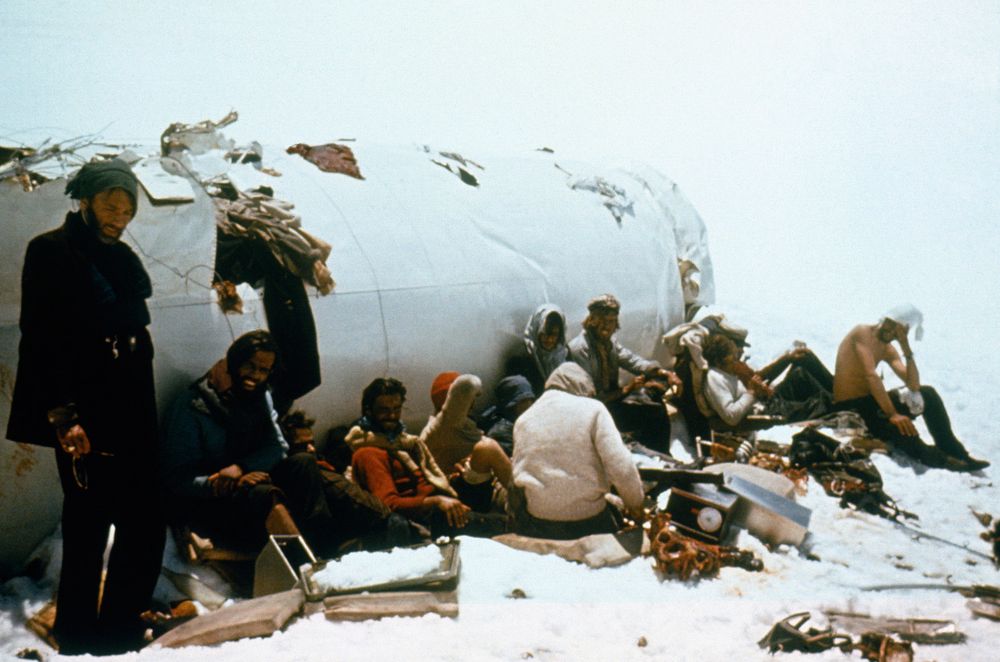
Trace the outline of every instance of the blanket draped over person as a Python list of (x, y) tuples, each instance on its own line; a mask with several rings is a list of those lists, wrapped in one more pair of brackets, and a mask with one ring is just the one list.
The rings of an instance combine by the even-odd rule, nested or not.
[(696, 437), (708, 438), (711, 433), (709, 417), (713, 415), (713, 409), (705, 397), (704, 379), (709, 366), (702, 354), (702, 346), (712, 333), (722, 333), (732, 338), (739, 345), (745, 345), (747, 330), (732, 324), (721, 314), (707, 316), (697, 321), (683, 323), (671, 329), (663, 336), (662, 340), (670, 354), (675, 357), (673, 369), (680, 379), (684, 387), (679, 397), (674, 399), (673, 403), (679, 410), (684, 419), (688, 436), (692, 439)]

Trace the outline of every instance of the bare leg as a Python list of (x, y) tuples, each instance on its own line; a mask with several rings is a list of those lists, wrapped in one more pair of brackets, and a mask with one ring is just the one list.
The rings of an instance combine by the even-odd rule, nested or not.
[(473, 470), (479, 473), (492, 473), (502, 486), (508, 485), (512, 477), (512, 467), (511, 462), (502, 448), (496, 441), (490, 438), (483, 438), (474, 445), (470, 458), (470, 465)]

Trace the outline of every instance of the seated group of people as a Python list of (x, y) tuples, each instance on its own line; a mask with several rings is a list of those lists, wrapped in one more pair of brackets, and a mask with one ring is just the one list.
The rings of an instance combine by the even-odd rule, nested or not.
[[(237, 338), (221, 361), (180, 396), (169, 413), (160, 464), (170, 520), (234, 548), (259, 549), (268, 534), (302, 534), (319, 555), (331, 556), (350, 540), (372, 549), (407, 544), (425, 537), (464, 532), (493, 535), (504, 530), (503, 515), (489, 513), (493, 478), (505, 484), (510, 479), (510, 461), (498, 443), (483, 436), (466, 416), (479, 387), (478, 379), (446, 372), (435, 384), (434, 400), (439, 410), (420, 437), (408, 433), (400, 419), (407, 388), (391, 377), (375, 379), (362, 393), (362, 416), (351, 426), (345, 440), (352, 451), (352, 479), (316, 452), (311, 420), (303, 411), (293, 411), (278, 419), (268, 386), (279, 361), (278, 349), (268, 331), (257, 330)], [(451, 476), (437, 463), (446, 459), (459, 461)]]
[[(738, 429), (752, 413), (772, 420), (802, 421), (840, 410), (858, 411), (874, 435), (929, 466), (968, 471), (989, 465), (970, 456), (952, 432), (943, 404), (933, 387), (921, 386), (906, 333), (919, 314), (914, 308), (888, 315), (876, 324), (855, 327), (840, 346), (835, 375), (803, 344), (758, 371), (741, 360), (746, 333), (714, 318), (687, 328), (697, 331), (697, 351), (678, 363), (684, 378), (628, 350), (615, 340), (620, 304), (612, 295), (591, 299), (581, 333), (567, 343), (565, 315), (552, 303), (539, 307), (524, 329), (526, 356), (495, 386), (496, 402), (475, 422), (470, 414), (483, 386), (476, 375), (445, 372), (436, 377), (429, 392), (435, 411), (419, 434), (410, 433), (401, 419), (407, 387), (392, 377), (377, 377), (362, 391), (360, 416), (342, 436), (350, 466), (336, 467), (315, 450), (311, 418), (297, 410), (278, 419), (267, 384), (281, 359), (268, 331), (254, 331), (238, 338), (219, 362), (178, 400), (170, 414), (160, 462), (171, 516), (195, 530), (231, 544), (259, 547), (268, 533), (301, 533), (321, 556), (336, 555), (347, 542), (370, 549), (407, 544), (442, 535), (492, 536), (506, 531), (559, 540), (621, 529), (627, 518), (641, 519), (644, 492), (623, 433), (642, 449), (669, 454), (670, 426), (663, 394), (672, 392), (691, 427)], [(909, 388), (889, 392), (874, 372), (879, 361), (886, 361)], [(917, 438), (912, 418), (923, 412), (936, 444), (931, 446)], [(711, 410), (700, 419), (691, 391)], [(634, 374), (628, 383), (619, 382), (620, 369)], [(694, 354), (706, 370), (693, 370)], [(899, 343), (905, 363), (893, 345)]]
[[(537, 536), (567, 538), (620, 528), (623, 516), (605, 497), (615, 489), (627, 513), (635, 517), (641, 512), (642, 484), (619, 430), (665, 452), (669, 449), (669, 420), (661, 399), (665, 389), (680, 381), (656, 362), (643, 359), (614, 340), (620, 306), (616, 298), (606, 294), (591, 301), (581, 336), (566, 344), (565, 315), (555, 306), (542, 306), (531, 319), (526, 330), (527, 357), (523, 374), (510, 374), (496, 385), (496, 403), (475, 422), (470, 413), (483, 385), (476, 375), (444, 372), (432, 382), (430, 393), (435, 412), (419, 434), (410, 433), (401, 419), (407, 387), (392, 377), (377, 377), (362, 391), (360, 415), (342, 437), (350, 465), (337, 467), (316, 451), (310, 417), (300, 410), (278, 417), (268, 386), (280, 364), (279, 351), (268, 331), (253, 331), (238, 338), (220, 361), (178, 398), (168, 416), (159, 465), (170, 519), (222, 544), (255, 550), (272, 534), (302, 534), (320, 556), (333, 556), (350, 544), (370, 549), (407, 544), (431, 537), (458, 534), (492, 536), (510, 530)], [(618, 382), (619, 367), (638, 375), (623, 387)]]
[[(927, 466), (958, 471), (975, 471), (988, 467), (990, 462), (972, 457), (955, 435), (941, 399), (935, 388), (922, 384), (907, 334), (912, 326), (918, 339), (922, 331), (922, 313), (908, 304), (889, 311), (875, 324), (861, 324), (853, 328), (842, 341), (837, 352), (835, 373), (831, 374), (815, 354), (801, 342), (767, 366), (756, 371), (741, 359), (747, 331), (727, 325), (717, 317), (675, 331), (675, 345), (689, 350), (680, 362), (678, 370), (695, 393), (703, 396), (703, 404), (690, 396), (681, 407), (691, 434), (706, 437), (713, 430), (751, 429), (777, 422), (796, 422), (815, 419), (840, 410), (859, 413), (871, 435), (885, 442), (894, 451), (909, 456)], [(902, 388), (888, 390), (876, 370), (884, 361), (905, 384)], [(922, 415), (934, 442), (931, 446), (920, 439), (912, 419)]]

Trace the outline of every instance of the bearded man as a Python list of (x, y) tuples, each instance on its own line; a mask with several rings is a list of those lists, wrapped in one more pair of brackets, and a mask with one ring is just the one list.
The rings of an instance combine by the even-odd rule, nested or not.
[[(833, 386), (834, 409), (855, 411), (861, 415), (871, 433), (889, 444), (894, 451), (913, 457), (926, 466), (957, 471), (977, 471), (990, 466), (988, 461), (972, 457), (953, 432), (950, 420), (941, 397), (933, 387), (922, 384), (907, 332), (913, 327), (916, 340), (921, 338), (923, 315), (911, 305), (903, 305), (889, 311), (875, 324), (856, 325), (842, 341), (838, 349)], [(880, 362), (886, 362), (907, 388), (888, 390), (876, 370)], [(935, 445), (928, 445), (919, 438), (913, 419), (922, 414)]]
[[(612, 294), (606, 294), (593, 298), (588, 304), (588, 314), (580, 334), (569, 342), (568, 349), (569, 360), (578, 364), (587, 372), (593, 382), (596, 392), (595, 397), (606, 405), (620, 431), (631, 433), (639, 442), (657, 451), (668, 453), (670, 441), (670, 421), (662, 400), (665, 393), (669, 388), (681, 389), (681, 381), (674, 372), (665, 369), (656, 361), (645, 359), (620, 344), (615, 337), (619, 324), (620, 303)], [(622, 387), (619, 380), (620, 368), (634, 375), (633, 379)]]
[[(66, 193), (79, 202), (79, 209), (68, 213), (62, 226), (34, 238), (28, 245), (23, 266), (18, 370), (7, 435), (10, 440), (53, 447), (64, 497), (62, 519), (63, 551), (54, 633), (62, 654), (117, 653), (138, 649), (143, 643), (144, 627), (139, 616), (148, 606), (161, 566), (165, 527), (149, 477), (155, 473), (157, 422), (153, 374), (153, 345), (147, 329), (151, 319), (146, 303), (152, 292), (150, 279), (137, 255), (120, 239), (137, 209), (138, 181), (128, 165), (118, 158), (84, 165), (66, 187)], [(112, 524), (116, 532), (101, 593), (103, 557)]]

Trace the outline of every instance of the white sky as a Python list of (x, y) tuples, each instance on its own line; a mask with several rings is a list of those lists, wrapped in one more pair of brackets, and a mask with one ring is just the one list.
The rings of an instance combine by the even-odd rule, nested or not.
[(910, 300), (928, 312), (932, 328), (958, 316), (987, 331), (1000, 322), (994, 289), (1000, 281), (1000, 235), (994, 227), (1000, 208), (1000, 8), (997, 2), (400, 2), (276, 2), (64, 3), (1, 1), (0, 144), (52, 135), (58, 138), (103, 130), (106, 138), (154, 141), (169, 122), (219, 118), (234, 107), (242, 116), (229, 135), (276, 146), (349, 137), (382, 143), (428, 142), (464, 152), (508, 152), (545, 146), (602, 161), (647, 160), (675, 179), (702, 214), (709, 229), (720, 302), (792, 308), (806, 317), (818, 306), (839, 306), (851, 321), (866, 321), (899, 300)]

